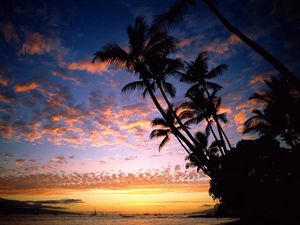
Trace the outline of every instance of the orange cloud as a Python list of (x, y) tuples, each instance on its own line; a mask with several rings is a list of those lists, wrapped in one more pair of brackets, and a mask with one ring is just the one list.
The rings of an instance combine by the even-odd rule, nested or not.
[(3, 86), (7, 86), (9, 82), (9, 79), (8, 78), (3, 76), (4, 75), (0, 75), (0, 85)]
[(108, 71), (108, 67), (107, 63), (97, 62), (93, 63), (89, 61), (83, 61), (81, 62), (74, 62), (68, 65), (68, 69), (71, 70), (76, 70), (85, 71), (89, 73), (97, 74), (101, 74), (107, 71)]
[(230, 107), (222, 106), (221, 106), (219, 110), (220, 113), (228, 113), (226, 114), (231, 115), (232, 113), (232, 109)]
[(272, 72), (266, 72), (264, 73), (259, 73), (254, 75), (249, 82), (250, 86), (255, 86), (260, 84), (264, 84), (265, 83), (265, 79), (266, 81), (272, 74)]
[(220, 39), (216, 39), (214, 40), (206, 46), (206, 50), (210, 52), (213, 52), (219, 55), (222, 55), (230, 51), (230, 47), (235, 44), (239, 42), (239, 38), (237, 36), (233, 35), (230, 35), (226, 40), (222, 41)]
[(248, 115), (247, 111), (243, 110), (239, 112), (234, 116), (234, 120), (237, 125), (242, 124), (247, 120), (247, 113)]
[(12, 127), (12, 126), (9, 125), (4, 123), (0, 123), (0, 135), (5, 138), (7, 139), (11, 139), (13, 135), (14, 131)]
[(27, 54), (32, 54), (30, 55), (47, 53), (51, 52), (52, 48), (52, 39), (50, 38), (48, 38), (38, 33), (34, 33), (26, 32), (25, 36), (26, 40), (24, 44), (23, 44), (21, 48), (20, 53), (24, 55)]
[(10, 96), (0, 93), (0, 102), (8, 103), (12, 103), (15, 99), (15, 97), (14, 96)]
[(40, 85), (36, 82), (32, 81), (24, 84), (20, 84), (15, 86), (15, 91), (18, 92), (25, 92), (33, 90), (34, 90)]
[(13, 25), (14, 24), (8, 23), (2, 25), (1, 30), (4, 36), (5, 41), (9, 43), (9, 42), (14, 41), (18, 43), (19, 42), (19, 38), (17, 34)]

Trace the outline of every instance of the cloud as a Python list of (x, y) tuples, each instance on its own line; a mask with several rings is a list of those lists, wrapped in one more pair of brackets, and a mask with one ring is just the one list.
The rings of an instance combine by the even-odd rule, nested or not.
[(15, 164), (16, 162), (16, 166), (20, 166), (26, 161), (23, 159), (16, 159)]
[(12, 126), (11, 126), (8, 124), (4, 123), (0, 123), (0, 135), (5, 138), (7, 139), (11, 139), (13, 136), (13, 132), (14, 134), (13, 130)]
[(201, 40), (203, 37), (203, 35), (201, 34), (193, 36), (192, 36), (188, 38), (181, 39), (177, 44), (176, 47), (178, 48), (182, 48), (186, 46), (189, 46), (192, 42)]
[(203, 173), (199, 173), (195, 170), (186, 170), (183, 172), (180, 171), (180, 166), (178, 165), (173, 169), (169, 168), (155, 169), (150, 169), (150, 170), (128, 173), (121, 171), (115, 173), (113, 172), (104, 171), (96, 173), (64, 173), (60, 172), (48, 173), (39, 173), (37, 168), (30, 173), (25, 173), (21, 176), (17, 175), (4, 176), (0, 177), (0, 194), (7, 193), (23, 193), (30, 192), (30, 190), (43, 190), (47, 191), (57, 189), (55, 188), (74, 189), (109, 188), (119, 189), (137, 187), (148, 185), (169, 185), (182, 184), (186, 185), (191, 184), (202, 184), (207, 182), (208, 178)]
[(66, 161), (65, 157), (61, 156), (56, 156), (58, 157), (54, 157), (50, 160), (53, 162), (61, 164), (66, 163)]
[(19, 40), (19, 36), (18, 36), (12, 23), (6, 23), (1, 26), (1, 29), (2, 33), (4, 36), (5, 41), (9, 43), (13, 41), (18, 43), (20, 39)]
[(103, 74), (103, 73), (108, 71), (108, 66), (106, 63), (98, 62), (92, 63), (91, 61), (85, 60), (86, 61), (77, 62), (73, 62), (68, 65), (68, 69), (71, 70), (76, 70), (83, 71), (94, 74)]
[(7, 86), (9, 82), (9, 81), (8, 77), (3, 76), (5, 75), (0, 74), (0, 85), (3, 86)]
[(15, 91), (18, 92), (25, 92), (34, 90), (38, 88), (39, 86), (39, 84), (38, 83), (34, 81), (30, 81), (30, 82), (23, 84), (19, 84), (15, 86)]
[(231, 48), (231, 46), (239, 42), (240, 41), (238, 37), (237, 37), (233, 34), (230, 36), (225, 40), (223, 40), (223, 41), (217, 38), (215, 39), (211, 42), (206, 45), (206, 49), (208, 52), (212, 52), (217, 54), (218, 55), (222, 55), (226, 53), (230, 52)]
[(248, 112), (246, 110), (242, 110), (240, 111), (234, 116), (234, 120), (237, 125), (242, 124), (247, 120), (247, 118)]
[(49, 205), (58, 204), (72, 204), (85, 203), (80, 199), (62, 199), (58, 200), (50, 200), (34, 201), (26, 201), (27, 203), (38, 204), (45, 204)]
[(82, 80), (81, 77), (72, 75), (69, 75), (63, 74), (58, 71), (53, 71), (52, 74), (53, 76), (58, 77), (64, 80), (68, 81), (72, 81), (78, 85), (80, 84)]
[(32, 55), (36, 54), (41, 55), (39, 54), (49, 53), (51, 52), (53, 48), (53, 44), (52, 39), (44, 36), (36, 32), (35, 33), (27, 32), (25, 34), (25, 42), (22, 46), (20, 50), (20, 53), (24, 55), (28, 54)]
[(124, 160), (129, 161), (139, 158), (136, 156), (127, 156), (129, 157), (125, 157)]
[(269, 72), (259, 73), (258, 73), (251, 77), (250, 82), (249, 80), (249, 85), (252, 87), (254, 87), (261, 84), (265, 84), (265, 80), (267, 80), (272, 76), (274, 72), (272, 71), (267, 71)]

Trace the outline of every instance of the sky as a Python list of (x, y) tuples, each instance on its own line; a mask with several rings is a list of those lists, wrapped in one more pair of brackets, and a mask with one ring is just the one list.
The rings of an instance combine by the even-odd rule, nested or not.
[[(215, 203), (208, 194), (209, 180), (203, 173), (197, 173), (196, 168), (186, 169), (185, 153), (173, 138), (159, 153), (158, 146), (161, 140), (150, 140), (151, 120), (159, 115), (149, 97), (144, 99), (139, 91), (122, 94), (121, 89), (124, 85), (136, 79), (134, 75), (119, 69), (114, 69), (103, 63), (91, 63), (95, 52), (109, 42), (116, 42), (126, 49), (128, 45), (126, 29), (129, 24), (133, 24), (136, 16), (144, 16), (148, 24), (158, 14), (167, 9), (173, 1), (144, 1), (122, 0), (100, 1), (43, 1), (38, 4), (34, 1), (5, 0), (1, 2), (0, 17), (0, 196), (4, 198), (31, 201), (67, 199), (80, 199), (84, 203), (60, 205), (71, 211), (90, 211), (95, 209), (105, 212), (185, 212), (198, 211), (211, 206)], [(220, 94), (223, 98), (221, 111), (227, 113), (229, 121), (224, 127), (233, 145), (242, 138), (252, 138), (241, 133), (243, 123), (251, 114), (252, 109), (259, 106), (247, 98), (256, 91), (265, 89), (264, 80), (278, 75), (269, 64), (232, 34), (228, 32), (202, 2), (198, 1), (197, 5), (188, 10), (179, 23), (170, 32), (177, 40), (177, 48), (173, 57), (180, 57), (187, 61), (193, 60), (200, 52), (208, 51), (210, 68), (225, 62), (229, 67), (223, 75), (215, 80), (224, 87)], [(251, 0), (247, 1), (230, 0), (217, 2), (219, 10), (236, 26), (264, 47), (298, 75), (299, 73), (299, 38), (300, 28), (298, 7), (295, 7), (296, 1), (264, 0)], [(182, 102), (187, 86), (173, 80), (178, 93), (172, 101), (176, 103)]]

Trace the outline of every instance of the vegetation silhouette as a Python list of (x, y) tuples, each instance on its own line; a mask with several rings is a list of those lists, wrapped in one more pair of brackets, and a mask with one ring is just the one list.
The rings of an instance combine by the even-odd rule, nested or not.
[[(277, 70), (284, 78), (290, 85), (294, 87), (300, 92), (300, 82), (298, 78), (282, 63), (274, 56), (264, 48), (256, 42), (251, 39), (226, 19), (218, 9), (217, 4), (215, 0), (203, 0), (204, 4), (206, 4), (210, 10), (229, 31), (235, 35), (247, 45), (261, 56)], [(177, 0), (165, 13), (158, 15), (154, 21), (153, 26), (156, 27), (164, 27), (166, 28), (171, 27), (180, 20), (188, 7), (193, 7), (197, 4), (197, 0)]]
[[(138, 80), (124, 86), (122, 92), (138, 89), (143, 90), (143, 98), (149, 95), (162, 117), (156, 118), (151, 122), (154, 128), (149, 138), (163, 138), (159, 146), (160, 151), (169, 140), (172, 134), (188, 154), (186, 167), (196, 167), (210, 177), (210, 194), (214, 199), (218, 199), (220, 203), (218, 215), (227, 214), (241, 217), (245, 224), (297, 224), (296, 210), (293, 206), (292, 201), (299, 200), (300, 188), (298, 180), (300, 169), (297, 160), (299, 156), (299, 140), (300, 136), (299, 127), (300, 110), (299, 103), (300, 92), (288, 80), (274, 78), (266, 83), (270, 90), (263, 93), (255, 93), (251, 99), (263, 102), (263, 109), (253, 111), (254, 115), (245, 122), (245, 133), (257, 133), (261, 135), (255, 140), (241, 140), (233, 148), (221, 124), (227, 122), (226, 114), (219, 112), (222, 102), (218, 92), (222, 87), (210, 80), (220, 75), (228, 68), (223, 64), (210, 69), (208, 65), (208, 53), (204, 52), (199, 54), (194, 61), (188, 62), (170, 57), (175, 50), (176, 39), (168, 34), (166, 30), (147, 25), (142, 17), (137, 17), (134, 26), (129, 26), (127, 30), (129, 42), (129, 50), (124, 50), (116, 43), (109, 43), (96, 53), (93, 61), (98, 60), (119, 68), (128, 70), (137, 76)], [(188, 89), (185, 96), (187, 100), (179, 105), (174, 105), (169, 98), (175, 96), (176, 92), (175, 86), (167, 80), (171, 77), (191, 85)], [(199, 131), (192, 134), (191, 124), (201, 124), (206, 126), (205, 132)], [(158, 100), (157, 89), (162, 97), (162, 102), (169, 107), (165, 111)], [(208, 137), (212, 134), (212, 138)]]

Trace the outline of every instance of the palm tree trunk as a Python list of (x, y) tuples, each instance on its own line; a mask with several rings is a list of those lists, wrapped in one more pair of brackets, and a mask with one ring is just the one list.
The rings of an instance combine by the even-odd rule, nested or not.
[[(222, 155), (225, 155), (226, 151), (227, 151), (226, 146), (224, 139), (223, 134), (221, 130), (222, 129), (216, 114), (214, 113), (212, 114), (213, 118), (215, 121), (216, 122), (219, 135), (221, 142), (222, 140), (223, 146), (223, 151), (221, 151)], [(212, 101), (211, 96), (207, 89), (206, 85), (204, 84), (203, 86), (206, 93), (208, 97), (210, 103), (212, 104)]]
[[(190, 143), (186, 137), (181, 133), (178, 130), (168, 119), (163, 109), (160, 105), (156, 97), (151, 89), (149, 82), (145, 79), (143, 79), (144, 82), (147, 88), (152, 100), (156, 107), (163, 117), (168, 123), (171, 129), (172, 133), (183, 141), (191, 151), (197, 154), (197, 149), (194, 145)], [(207, 159), (205, 155), (199, 155), (199, 159), (198, 157), (199, 162), (199, 166), (203, 171), (205, 174), (209, 175), (209, 170), (210, 169), (206, 168)]]
[[(158, 86), (163, 97), (174, 117), (180, 126), (185, 132), (192, 141), (195, 144), (193, 145), (197, 145), (199, 144), (195, 139), (193, 136), (186, 127), (187, 126), (184, 126), (179, 118), (174, 111), (171, 104), (168, 99), (160, 83), (159, 82)], [(201, 142), (200, 145), (202, 144)]]
[[(206, 116), (205, 119), (209, 127), (209, 128), (211, 131), (213, 135), (215, 140), (218, 141), (219, 140), (216, 135), (214, 131), (212, 126), (210, 125), (209, 120)], [(222, 150), (220, 146), (218, 146), (219, 149), (222, 155), (224, 156), (224, 152)]]
[(212, 12), (216, 15), (223, 25), (231, 32), (237, 36), (245, 43), (251, 48), (254, 50), (273, 66), (276, 70), (278, 70), (287, 81), (292, 86), (300, 93), (300, 80), (284, 65), (277, 59), (257, 43), (252, 40), (244, 34), (237, 28), (230, 23), (220, 12), (213, 1), (211, 0), (204, 0), (204, 1)]
[(231, 151), (232, 147), (228, 138), (223, 128), (221, 126), (221, 131), (223, 134), (226, 140), (228, 146)]

